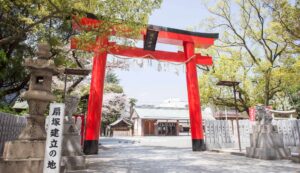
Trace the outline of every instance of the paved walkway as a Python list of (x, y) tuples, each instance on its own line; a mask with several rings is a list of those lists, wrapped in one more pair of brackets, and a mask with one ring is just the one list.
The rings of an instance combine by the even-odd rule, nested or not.
[(295, 164), (288, 160), (267, 161), (263, 160), (253, 159), (242, 156), (231, 155), (226, 153), (202, 152), (191, 152), (190, 137), (185, 137), (155, 137), (133, 138), (105, 138), (101, 139), (101, 145), (98, 155), (88, 156), (89, 170), (75, 172), (85, 172), (94, 173), (98, 172), (109, 173), (134, 173), (138, 172), (147, 173), (160, 173), (164, 172), (168, 173), (177, 172), (184, 173), (188, 172), (205, 173), (272, 173), (300, 173), (300, 164)]

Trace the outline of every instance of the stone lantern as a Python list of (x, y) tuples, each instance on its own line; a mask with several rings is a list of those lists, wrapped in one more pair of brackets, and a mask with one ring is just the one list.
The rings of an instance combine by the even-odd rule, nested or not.
[[(45, 150), (46, 135), (45, 126), (45, 114), (48, 108), (49, 103), (55, 100), (55, 96), (51, 92), (52, 76), (58, 74), (58, 71), (53, 61), (49, 59), (51, 57), (50, 48), (47, 44), (39, 44), (36, 54), (37, 57), (33, 59), (26, 59), (25, 64), (24, 64), (30, 72), (31, 74), (30, 82), (29, 86), (29, 90), (22, 94), (23, 98), (28, 101), (29, 107), (29, 115), (27, 118), (27, 125), (22, 131), (17, 140), (13, 141), (6, 142), (3, 155), (3, 161), (0, 165), (0, 167), (4, 172), (35, 173), (42, 172), (43, 168), (43, 162)], [(2, 163), (3, 168), (1, 168)]]
[(29, 86), (29, 90), (25, 92), (22, 96), (24, 99), (28, 101), (29, 107), (29, 111), (28, 124), (22, 132), (19, 137), (19, 139), (30, 140), (46, 140), (45, 123), (45, 112), (47, 111), (49, 102), (54, 101), (56, 97), (51, 93), (52, 75), (58, 73), (53, 61), (49, 59), (51, 55), (49, 46), (45, 44), (38, 45), (38, 50), (36, 54), (38, 59), (27, 59), (25, 62), (25, 66), (30, 70), (31, 74), (30, 82)]

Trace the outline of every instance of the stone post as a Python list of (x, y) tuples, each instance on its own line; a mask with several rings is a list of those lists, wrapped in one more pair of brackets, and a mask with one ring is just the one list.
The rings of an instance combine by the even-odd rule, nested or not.
[(72, 116), (76, 111), (80, 100), (80, 98), (75, 96), (66, 96), (65, 101), (65, 114), (64, 129), (63, 136), (62, 161), (61, 166), (62, 164), (62, 169), (71, 170), (85, 169), (86, 167), (85, 157), (82, 151), (81, 146), (81, 137), (79, 131), (76, 126), (74, 120)]
[(277, 126), (271, 124), (272, 120), (272, 117), (270, 113), (262, 106), (257, 106), (256, 109), (256, 119), (257, 121), (255, 126), (253, 126), (253, 132), (250, 136), (250, 147), (246, 147), (246, 156), (248, 157), (262, 159), (266, 160), (270, 160), (287, 159), (291, 154), (290, 149), (286, 148), (284, 148), (283, 139), (282, 135), (278, 134)]
[(27, 125), (22, 131), (17, 140), (13, 141), (6, 142), (4, 147), (3, 160), (0, 164), (0, 170), (8, 173), (12, 172), (25, 173), (41, 173), (43, 169), (43, 162), (45, 151), (45, 142), (46, 138), (45, 125), (45, 114), (48, 108), (49, 102), (55, 101), (55, 96), (51, 92), (52, 76), (59, 73), (53, 61), (48, 59), (51, 57), (50, 48), (47, 44), (39, 44), (38, 49), (36, 53), (37, 58), (31, 59), (29, 58), (25, 60), (25, 65), (30, 72), (31, 76), (29, 86), (29, 90), (21, 95), (24, 99), (28, 101), (29, 107), (29, 115), (27, 118)]

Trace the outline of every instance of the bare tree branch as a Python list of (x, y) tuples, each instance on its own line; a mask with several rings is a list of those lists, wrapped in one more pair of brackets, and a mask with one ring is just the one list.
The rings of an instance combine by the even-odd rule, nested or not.
[(74, 91), (75, 88), (84, 80), (86, 76), (82, 77), (80, 77), (75, 81), (73, 83), (68, 89), (67, 92), (69, 94), (73, 91)]
[(203, 66), (197, 65), (197, 68), (201, 70), (209, 72), (210, 70), (208, 66)]
[(75, 51), (73, 49), (72, 53), (72, 57), (73, 57), (75, 61), (78, 66), (79, 67), (83, 69), (84, 68), (82, 64), (79, 60), (77, 56), (76, 55)]

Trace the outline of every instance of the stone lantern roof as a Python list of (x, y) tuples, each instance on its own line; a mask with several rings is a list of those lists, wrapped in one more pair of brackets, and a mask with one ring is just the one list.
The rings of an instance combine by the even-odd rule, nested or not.
[(54, 75), (56, 75), (60, 73), (60, 72), (55, 65), (53, 60), (50, 60), (50, 59), (52, 55), (50, 51), (50, 48), (48, 44), (40, 44), (39, 43), (37, 52), (35, 53), (37, 58), (31, 59), (33, 58), (30, 58), (26, 59), (24, 65), (30, 70), (41, 70), (50, 72)]
[(53, 60), (37, 59), (33, 59), (27, 58), (29, 59), (26, 59), (24, 64), (28, 69), (33, 70), (38, 70), (43, 69), (44, 71), (48, 71), (52, 73), (54, 75), (56, 75), (60, 73), (60, 70), (56, 68)]

